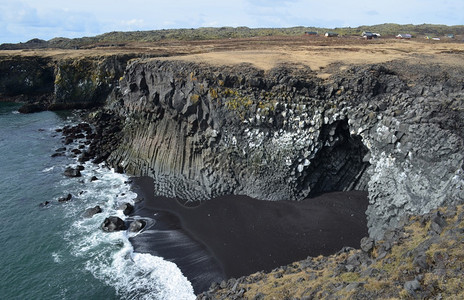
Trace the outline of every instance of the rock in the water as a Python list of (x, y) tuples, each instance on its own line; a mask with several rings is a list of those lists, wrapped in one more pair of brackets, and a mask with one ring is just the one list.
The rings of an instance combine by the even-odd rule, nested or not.
[(47, 108), (44, 104), (40, 103), (28, 103), (19, 108), (18, 111), (25, 114), (39, 112), (46, 110)]
[(70, 194), (69, 194), (65, 197), (60, 197), (58, 200), (58, 202), (66, 202), (72, 199), (72, 195)]
[(101, 225), (101, 229), (106, 232), (112, 232), (116, 231), (125, 230), (126, 228), (126, 226), (123, 220), (118, 217), (114, 216), (111, 216), (107, 218), (106, 217), (103, 223)]
[(102, 212), (102, 210), (99, 205), (95, 206), (96, 207), (86, 209), (83, 215), (83, 217), (88, 218), (90, 218), (94, 216), (94, 215)]
[(49, 201), (45, 201), (45, 202), (39, 204), (40, 207), (44, 207), (48, 205), (50, 202)]
[(64, 172), (64, 175), (68, 177), (81, 177), (82, 175), (79, 169), (75, 168), (77, 169), (71, 167), (67, 167)]
[(99, 179), (95, 176), (92, 176), (90, 180), (92, 182), (97, 180)]
[(130, 225), (128, 230), (131, 232), (136, 232), (140, 231), (144, 226), (145, 228), (145, 222), (140, 220), (134, 220)]
[(128, 215), (132, 213), (134, 209), (134, 206), (129, 203), (125, 203), (120, 206), (119, 207), (120, 210), (123, 210), (123, 213), (126, 215)]

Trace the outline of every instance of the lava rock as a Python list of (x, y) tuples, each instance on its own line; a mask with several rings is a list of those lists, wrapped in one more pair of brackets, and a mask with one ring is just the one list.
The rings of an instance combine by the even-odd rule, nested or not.
[(360, 242), (360, 246), (363, 251), (367, 253), (371, 251), (373, 249), (374, 245), (374, 239), (373, 239), (369, 237), (363, 237)]
[(101, 225), (101, 229), (106, 232), (112, 232), (124, 230), (126, 229), (126, 226), (123, 220), (116, 216), (112, 216), (105, 218), (104, 222)]
[(102, 211), (101, 207), (97, 205), (98, 206), (94, 206), (96, 207), (86, 209), (83, 215), (83, 217), (87, 218), (91, 218), (92, 217), (96, 214), (101, 213)]
[(72, 195), (70, 194), (69, 194), (65, 197), (60, 197), (58, 200), (58, 202), (66, 202), (72, 199)]
[(134, 206), (129, 203), (125, 203), (121, 205), (120, 205), (118, 209), (123, 210), (123, 213), (126, 215), (128, 215), (132, 213), (134, 209)]
[(146, 224), (145, 223), (144, 221), (140, 220), (134, 220), (130, 225), (128, 230), (131, 232), (137, 232), (144, 228)]
[(47, 206), (50, 202), (49, 201), (45, 201), (45, 202), (39, 204), (39, 207), (43, 207)]
[(79, 169), (75, 169), (71, 167), (67, 167), (64, 172), (64, 175), (68, 177), (81, 177), (82, 175)]

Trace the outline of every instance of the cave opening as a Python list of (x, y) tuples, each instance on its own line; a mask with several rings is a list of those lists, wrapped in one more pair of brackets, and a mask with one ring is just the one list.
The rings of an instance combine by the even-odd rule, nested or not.
[(369, 160), (369, 149), (364, 145), (360, 136), (350, 134), (348, 120), (344, 119), (325, 125), (321, 129), (320, 137), (324, 146), (319, 150), (306, 171), (307, 175), (303, 177), (302, 184), (303, 188), (310, 190), (308, 197), (312, 198), (325, 193), (340, 191), (349, 191), (354, 190), (363, 191), (367, 191), (367, 186), (370, 176), (368, 170), (370, 165)]

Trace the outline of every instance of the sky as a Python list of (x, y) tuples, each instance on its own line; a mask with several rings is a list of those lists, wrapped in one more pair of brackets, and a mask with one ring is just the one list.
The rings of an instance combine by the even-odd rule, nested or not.
[(113, 31), (127, 31), (181, 28), (216, 27), (229, 26), (233, 27), (244, 26), (255, 28), (306, 26), (333, 28), (338, 27), (353, 27), (386, 23), (464, 25), (464, 0), (319, 0), (315, 1), (311, 0), (230, 0), (226, 1), (214, 0), (152, 0), (72, 0), (0, 0), (0, 43), (8, 43), (25, 42), (33, 38), (48, 40), (58, 36), (70, 38), (92, 36)]

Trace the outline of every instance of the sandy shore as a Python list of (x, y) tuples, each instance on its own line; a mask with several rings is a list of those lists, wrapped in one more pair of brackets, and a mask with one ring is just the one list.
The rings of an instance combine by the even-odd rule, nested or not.
[(361, 238), (368, 235), (365, 212), (368, 203), (367, 192), (335, 192), (299, 202), (289, 201), (263, 201), (244, 196), (225, 196), (207, 201), (196, 207), (185, 207), (176, 200), (163, 197), (155, 197), (152, 179), (147, 177), (133, 179), (134, 189), (143, 200), (137, 204), (136, 215), (155, 219), (156, 223), (153, 227), (131, 240), (137, 252), (146, 252), (163, 257), (168, 260), (175, 262), (192, 283), (197, 292), (208, 288), (211, 282), (250, 274), (260, 270), (269, 271), (279, 266), (288, 264), (306, 257), (331, 254), (336, 252), (345, 246), (358, 247)]

